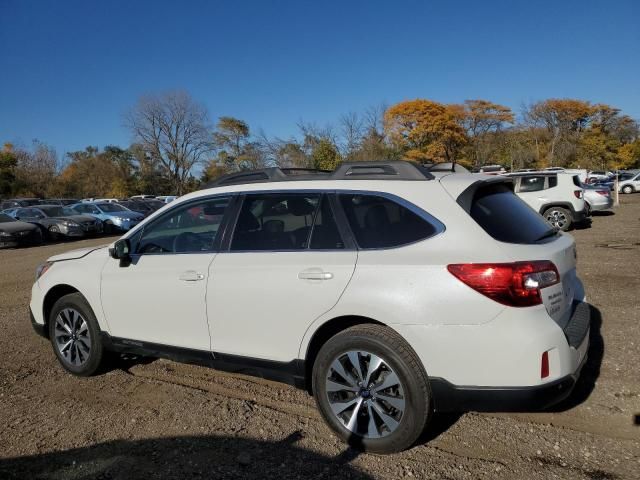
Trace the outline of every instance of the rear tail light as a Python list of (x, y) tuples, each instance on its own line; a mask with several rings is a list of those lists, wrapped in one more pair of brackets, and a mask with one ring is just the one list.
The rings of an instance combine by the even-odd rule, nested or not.
[(504, 305), (518, 307), (534, 306), (542, 303), (541, 289), (545, 288), (558, 283), (560, 278), (557, 268), (551, 261), (531, 261), (529, 262), (468, 264), (452, 264), (447, 267), (448, 271), (465, 284), (482, 294)]
[(574, 193), (575, 197), (579, 199), (583, 198), (583, 191), (581, 190), (575, 190)]
[(604, 196), (609, 196), (610, 192), (607, 190), (596, 190), (597, 193)]
[(542, 355), (541, 360), (541, 371), (540, 375), (541, 379), (543, 379), (549, 376), (549, 358), (548, 351), (544, 351)]

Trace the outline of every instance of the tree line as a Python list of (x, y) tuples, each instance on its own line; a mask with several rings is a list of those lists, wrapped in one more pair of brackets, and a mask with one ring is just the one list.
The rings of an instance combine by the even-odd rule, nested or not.
[(184, 194), (225, 173), (272, 166), (333, 170), (340, 162), (355, 161), (408, 159), (423, 162), (456, 162), (473, 169), (488, 164), (500, 164), (510, 169), (556, 166), (595, 169), (640, 168), (640, 128), (637, 121), (613, 106), (576, 99), (547, 99), (523, 106), (517, 115), (508, 107), (485, 100), (467, 100), (460, 104), (445, 104), (425, 99), (419, 99), (372, 107), (363, 112), (350, 112), (339, 117), (335, 123), (322, 126), (302, 121), (297, 124), (298, 135), (285, 139), (269, 136), (263, 131), (252, 131), (246, 121), (228, 116), (221, 117), (212, 126), (206, 107), (181, 90), (142, 97), (123, 117), (135, 141), (127, 148), (107, 146), (101, 150), (93, 146), (67, 154), (61, 163), (52, 147), (36, 140), (28, 147), (6, 144), (0, 152), (0, 196), (81, 197), (94, 196), (124, 197), (138, 193), (161, 194)]

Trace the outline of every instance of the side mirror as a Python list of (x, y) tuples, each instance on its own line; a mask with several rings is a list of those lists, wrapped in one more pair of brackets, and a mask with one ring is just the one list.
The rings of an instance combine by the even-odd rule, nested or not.
[(131, 250), (131, 245), (129, 239), (120, 239), (115, 242), (113, 247), (109, 249), (109, 253), (112, 258), (120, 260), (120, 266), (127, 266), (130, 264), (131, 260), (130, 254)]

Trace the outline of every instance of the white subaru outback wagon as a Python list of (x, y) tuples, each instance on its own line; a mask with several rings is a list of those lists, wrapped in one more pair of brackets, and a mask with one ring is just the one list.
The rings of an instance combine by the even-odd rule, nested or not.
[(87, 376), (96, 372), (108, 350), (168, 358), (290, 383), (313, 393), (322, 416), (341, 438), (367, 451), (389, 453), (412, 446), (426, 426), (433, 411), (519, 411), (544, 408), (569, 396), (586, 359), (591, 312), (576, 272), (576, 252), (573, 238), (553, 228), (513, 193), (511, 178), (466, 174), (433, 174), (422, 166), (407, 162), (369, 162), (342, 165), (332, 173), (277, 168), (227, 175), (203, 190), (181, 197), (154, 214), (110, 246), (79, 250), (52, 257), (38, 269), (30, 306), (34, 330), (49, 338), (60, 364), (74, 375)]

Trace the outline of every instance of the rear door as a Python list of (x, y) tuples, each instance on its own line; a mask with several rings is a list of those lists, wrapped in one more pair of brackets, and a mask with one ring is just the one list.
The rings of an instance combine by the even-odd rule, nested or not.
[(357, 259), (357, 251), (346, 243), (334, 215), (331, 196), (317, 192), (249, 193), (243, 199), (234, 229), (228, 240), (228, 250), (218, 253), (209, 270), (209, 283), (207, 293), (207, 309), (213, 348), (215, 352), (287, 362), (297, 358), (299, 347), (305, 332), (311, 323), (334, 306), (351, 279)]

